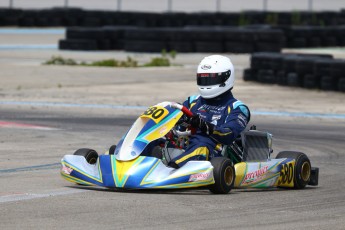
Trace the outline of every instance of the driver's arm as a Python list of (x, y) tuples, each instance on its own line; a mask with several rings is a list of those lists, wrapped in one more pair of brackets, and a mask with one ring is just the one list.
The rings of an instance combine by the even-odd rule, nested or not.
[(228, 145), (232, 143), (240, 133), (244, 130), (248, 123), (250, 118), (250, 114), (249, 110), (246, 105), (242, 105), (232, 110), (230, 114), (227, 114), (224, 124), (219, 125), (215, 125), (209, 122), (203, 120), (199, 115), (195, 115), (195, 116), (191, 118), (190, 124), (201, 132), (206, 134), (210, 136), (215, 141), (224, 145)]
[(220, 125), (213, 126), (213, 131), (209, 134), (211, 138), (222, 144), (226, 145), (230, 145), (246, 127), (250, 117), (249, 113), (249, 109), (245, 106), (241, 106), (231, 111), (231, 113), (227, 115), (226, 119), (224, 124)]

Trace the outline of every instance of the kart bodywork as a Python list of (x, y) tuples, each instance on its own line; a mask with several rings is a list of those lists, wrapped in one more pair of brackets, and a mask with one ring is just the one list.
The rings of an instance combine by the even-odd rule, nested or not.
[[(309, 159), (305, 155), (282, 153), (282, 158), (270, 159), (271, 147), (271, 134), (253, 131), (242, 137), (242, 141), (249, 146), (239, 147), (235, 142), (233, 146), (225, 146), (222, 153), (224, 157), (215, 157), (209, 161), (190, 161), (180, 168), (176, 169), (166, 165), (174, 157), (169, 154), (167, 144), (163, 149), (163, 155), (162, 159), (153, 156), (142, 154), (150, 143), (167, 136), (174, 128), (184, 113), (188, 113), (185, 108), (175, 103), (164, 102), (151, 107), (140, 116), (125, 135), (121, 138), (115, 150), (111, 149), (108, 154), (99, 155), (90, 149), (81, 149), (76, 155), (65, 155), (61, 161), (61, 176), (67, 180), (82, 185), (94, 185), (112, 188), (137, 189), (164, 189), (191, 188), (209, 186), (211, 191), (217, 193), (228, 193), (232, 187), (254, 187), (258, 188), (279, 187), (301, 188), (308, 184), (317, 185), (318, 168), (311, 168)], [(177, 153), (183, 151), (177, 147)], [(299, 162), (300, 158), (304, 159), (303, 163)], [(291, 155), (292, 158), (286, 157)]]

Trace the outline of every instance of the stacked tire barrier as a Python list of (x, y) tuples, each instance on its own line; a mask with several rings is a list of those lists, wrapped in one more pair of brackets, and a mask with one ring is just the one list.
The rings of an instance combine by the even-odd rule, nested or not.
[(329, 27), (313, 26), (298, 26), (278, 27), (283, 30), (286, 40), (286, 47), (290, 48), (313, 47), (328, 47), (341, 46), (345, 46), (345, 26), (333, 26)]
[(274, 84), (285, 86), (301, 87), (311, 89), (318, 89), (345, 92), (345, 60), (339, 59), (335, 59), (330, 55), (304, 54), (289, 54), (279, 53), (262, 52), (258, 53), (253, 53), (251, 57), (251, 65), (249, 69), (244, 70), (244, 81), (255, 81), (263, 83)]
[(140, 52), (159, 52), (163, 49), (170, 50), (175, 50), (179, 52), (209, 52), (250, 53), (264, 51), (271, 52), (278, 52), (283, 48), (320, 47), (326, 47), (345, 46), (345, 26), (321, 27), (308, 27), (304, 26), (282, 27), (275, 27), (264, 25), (258, 25), (256, 26), (234, 27), (214, 26), (210, 27), (204, 26), (169, 27), (161, 28), (162, 27), (151, 28), (127, 26), (109, 26), (93, 28), (77, 27), (68, 28), (65, 40), (60, 41), (60, 49), (79, 50), (122, 50)]
[(296, 25), (333, 26), (345, 24), (345, 10), (334, 12), (293, 12), (245, 11), (237, 13), (150, 13), (109, 11), (91, 10), (83, 10), (79, 8), (56, 8), (36, 10), (0, 8), (0, 26), (30, 26), (34, 27), (49, 26), (67, 26), (96, 27), (109, 25), (114, 26), (124, 25), (129, 26), (160, 27), (181, 27), (189, 25), (207, 26), (211, 25), (228, 26), (237, 26), (261, 24), (278, 25)]
[(70, 27), (67, 31), (66, 39), (62, 40), (59, 45), (60, 49), (75, 50), (123, 50), (141, 52), (159, 52), (163, 49), (181, 52), (213, 52), (250, 53), (264, 51), (270, 51), (279, 52), (282, 48), (323, 47), (345, 46), (345, 9), (338, 12), (272, 12), (246, 11), (238, 13), (150, 13), (84, 10), (77, 8), (57, 8), (38, 10), (28, 10), (0, 8), (0, 26), (47, 27), (61, 26)]
[(68, 28), (66, 34), (66, 39), (59, 41), (59, 48), (67, 50), (121, 50), (139, 52), (160, 52), (164, 49), (168, 51), (173, 50), (180, 52), (215, 52), (220, 53), (224, 52), (239, 53), (248, 53), (266, 51), (279, 52), (286, 42), (282, 30), (262, 28), (261, 27), (252, 29), (236, 27), (197, 27), (197, 26), (166, 28), (149, 28), (121, 26), (122, 27), (113, 27), (109, 26), (100, 28)]

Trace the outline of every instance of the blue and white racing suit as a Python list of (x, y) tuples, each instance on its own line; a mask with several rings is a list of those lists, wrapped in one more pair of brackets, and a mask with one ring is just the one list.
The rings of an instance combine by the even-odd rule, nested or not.
[(230, 145), (240, 134), (246, 127), (250, 119), (250, 113), (249, 108), (240, 101), (234, 98), (230, 90), (215, 98), (211, 99), (205, 99), (200, 96), (191, 96), (182, 104), (192, 111), (194, 115), (198, 114), (202, 119), (214, 125), (213, 132), (208, 135), (198, 130), (195, 135), (190, 136), (189, 144), (186, 148), (184, 153), (172, 160), (176, 164), (180, 167), (191, 160), (208, 160), (214, 156), (220, 156), (221, 145)]

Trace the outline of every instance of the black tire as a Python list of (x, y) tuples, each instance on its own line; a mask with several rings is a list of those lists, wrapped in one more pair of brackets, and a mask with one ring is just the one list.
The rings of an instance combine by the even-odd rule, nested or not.
[(274, 71), (272, 70), (262, 69), (264, 70), (259, 70), (258, 73), (258, 78), (257, 78), (259, 82), (273, 84), (277, 83), (276, 82), (276, 78), (274, 74)]
[(211, 185), (209, 188), (210, 191), (215, 194), (225, 194), (229, 193), (232, 188), (233, 188), (235, 179), (235, 170), (233, 165), (231, 161), (228, 159), (224, 157), (215, 157), (210, 161), (213, 167), (214, 167), (213, 171), (214, 181), (215, 179), (215, 184)]
[(114, 155), (115, 151), (117, 146), (116, 145), (112, 145), (109, 149), (109, 155)]
[(283, 45), (279, 43), (266, 42), (262, 42), (260, 41), (255, 43), (255, 51), (258, 52), (277, 52), (277, 53), (281, 51), (283, 47)]
[(301, 80), (298, 75), (297, 73), (291, 72), (292, 73), (288, 73), (287, 76), (287, 85), (289, 86), (293, 86), (297, 87), (302, 86), (302, 84)]
[(294, 188), (297, 189), (303, 189), (309, 183), (311, 174), (311, 164), (309, 159), (305, 154), (301, 152), (289, 151), (282, 151), (277, 154), (276, 159), (283, 158), (291, 158), (296, 160), (295, 164), (294, 179), (293, 177), (294, 183)]
[(341, 78), (340, 80), (339, 78), (338, 85), (338, 90), (341, 92), (345, 92), (345, 78)]
[(196, 52), (215, 53), (222, 53), (224, 49), (223, 46), (224, 45), (220, 42), (216, 42), (202, 41), (196, 41), (195, 44), (195, 50)]
[(65, 40), (59, 40), (59, 49), (62, 50), (98, 50), (97, 40), (91, 40), (73, 39), (67, 39)]
[(338, 83), (336, 78), (331, 76), (322, 76), (321, 79), (320, 83), (320, 87), (322, 90), (326, 90), (333, 91), (337, 90), (337, 83)]
[(162, 52), (163, 49), (167, 50), (167, 44), (163, 41), (150, 41), (132, 40), (125, 40), (124, 43), (124, 49), (125, 51), (136, 52), (156, 52), (158, 53)]
[(79, 149), (73, 154), (75, 155), (84, 156), (84, 157), (89, 164), (96, 164), (98, 158), (98, 154), (95, 150), (84, 148), (80, 149)]
[(224, 51), (230, 53), (253, 53), (254, 51), (254, 43), (245, 42), (237, 41), (226, 41), (224, 44)]
[(278, 70), (277, 75), (276, 81), (278, 85), (286, 86), (287, 84), (287, 79), (286, 75), (284, 71), (279, 71)]
[(316, 77), (314, 74), (306, 74), (303, 79), (303, 87), (305, 88), (312, 89), (314, 88), (318, 88), (318, 85)]
[(256, 79), (256, 75), (255, 77), (254, 71), (251, 70), (253, 69), (245, 69), (243, 73), (243, 80), (246, 81), (255, 81)]
[(169, 50), (172, 50), (183, 53), (190, 52), (194, 52), (194, 47), (192, 42), (175, 41), (169, 43)]

